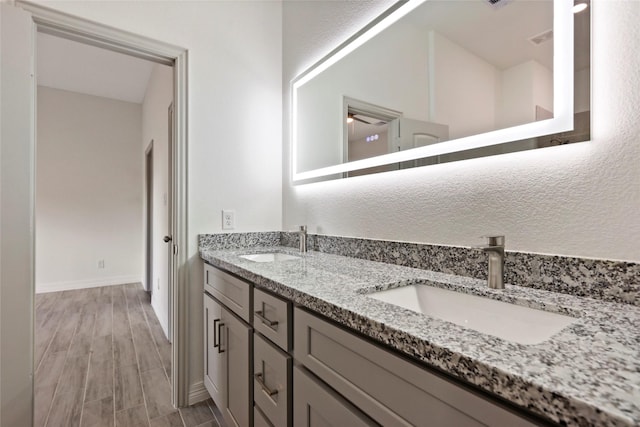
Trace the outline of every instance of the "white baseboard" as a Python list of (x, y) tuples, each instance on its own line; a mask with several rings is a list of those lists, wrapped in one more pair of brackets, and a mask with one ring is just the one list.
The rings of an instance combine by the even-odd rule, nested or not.
[(138, 283), (142, 281), (141, 276), (117, 276), (111, 277), (90, 280), (71, 281), (61, 282), (56, 282), (36, 284), (36, 293), (45, 293), (90, 288), (106, 286), (112, 286), (133, 283)]
[(188, 398), (188, 402), (189, 406), (207, 399), (211, 397), (206, 389), (203, 381), (191, 384), (189, 391)]

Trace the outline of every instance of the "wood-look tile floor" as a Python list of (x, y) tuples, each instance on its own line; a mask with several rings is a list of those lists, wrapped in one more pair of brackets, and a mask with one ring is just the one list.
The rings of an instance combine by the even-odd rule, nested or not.
[(150, 304), (150, 297), (138, 283), (133, 284), (41, 294), (36, 294), (35, 363), (35, 426), (64, 427), (70, 426), (175, 427), (219, 427), (211, 400), (177, 410), (172, 407), (170, 400), (171, 345), (166, 338)]

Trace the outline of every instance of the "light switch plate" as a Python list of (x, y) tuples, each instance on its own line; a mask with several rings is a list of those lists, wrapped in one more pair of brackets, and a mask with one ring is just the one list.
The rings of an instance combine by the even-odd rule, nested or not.
[(223, 210), (222, 213), (222, 229), (225, 230), (230, 230), (235, 228), (235, 211), (233, 210)]

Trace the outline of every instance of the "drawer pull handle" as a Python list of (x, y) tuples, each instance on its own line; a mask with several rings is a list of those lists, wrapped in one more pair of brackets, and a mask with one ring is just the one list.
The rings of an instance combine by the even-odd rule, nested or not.
[(272, 397), (278, 394), (278, 390), (270, 390), (264, 381), (263, 377), (263, 373), (255, 373), (254, 376), (256, 380), (261, 387), (263, 391), (264, 392), (270, 397)]
[(222, 334), (221, 329), (223, 325), (224, 327), (224, 323), (220, 322), (218, 325), (218, 337), (219, 341), (217, 346), (218, 348), (218, 354), (226, 352), (224, 351), (226, 350), (222, 350), (221, 340), (222, 338)]
[(267, 326), (275, 331), (276, 331), (279, 323), (278, 321), (273, 321), (268, 319), (264, 316), (264, 312), (262, 310), (260, 311), (255, 311), (254, 313), (255, 317), (259, 318), (263, 324), (267, 325)]
[(219, 347), (220, 344), (216, 342), (219, 340), (217, 339), (216, 324), (222, 319), (214, 319), (213, 326), (213, 331), (214, 335), (213, 340), (213, 347), (215, 348)]

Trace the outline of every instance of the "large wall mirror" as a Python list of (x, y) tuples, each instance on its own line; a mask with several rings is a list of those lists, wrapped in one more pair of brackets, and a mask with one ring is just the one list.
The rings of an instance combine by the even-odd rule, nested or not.
[(398, 3), (292, 82), (292, 166), (294, 182), (347, 177), (582, 141), (590, 139), (590, 5), (588, 1), (547, 0), (411, 0)]

